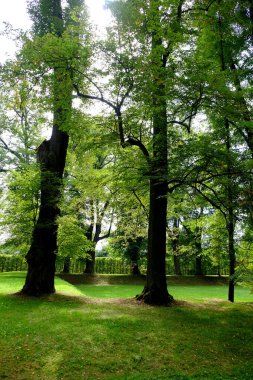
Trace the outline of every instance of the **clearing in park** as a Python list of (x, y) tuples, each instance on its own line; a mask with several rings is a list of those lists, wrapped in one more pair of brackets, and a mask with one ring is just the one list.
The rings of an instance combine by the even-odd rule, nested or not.
[[(220, 280), (198, 280), (188, 277), (179, 281), (175, 278), (170, 279), (170, 291), (178, 301), (173, 307), (155, 307), (141, 304), (134, 300), (133, 296), (142, 289), (142, 279), (134, 280), (127, 276), (93, 276), (93, 282), (86, 276), (69, 276), (69, 282), (59, 278), (56, 279), (57, 294), (39, 299), (15, 296), (14, 292), (20, 289), (23, 284), (25, 273), (0, 273), (0, 331), (1, 339), (0, 378), (14, 380), (55, 379), (77, 380), (86, 379), (129, 380), (160, 379), (183, 380), (203, 379), (210, 380), (252, 380), (253, 376), (253, 308), (252, 295), (249, 289), (236, 287), (237, 301), (233, 304), (226, 301), (227, 286)], [(188, 298), (188, 302), (180, 301)]]

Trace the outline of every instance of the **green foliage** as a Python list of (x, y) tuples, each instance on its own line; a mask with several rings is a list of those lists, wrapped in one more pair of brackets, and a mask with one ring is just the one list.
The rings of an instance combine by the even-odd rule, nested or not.
[[(201, 379), (212, 380), (252, 380), (253, 352), (252, 342), (253, 333), (252, 305), (237, 302), (234, 306), (226, 302), (218, 302), (215, 293), (211, 294), (216, 300), (193, 303), (181, 303), (170, 308), (164, 307), (160, 308), (137, 305), (131, 300), (99, 301), (83, 298), (86, 291), (57, 278), (56, 287), (59, 293), (42, 299), (10, 296), (21, 288), (24, 281), (24, 274), (16, 273), (5, 273), (0, 275), (0, 326), (1, 376), (10, 379), (59, 379), (64, 378), (81, 380), (84, 376), (90, 379), (113, 380), (197, 380)], [(187, 292), (204, 297), (211, 289), (219, 295), (227, 288), (223, 286), (192, 286), (186, 283), (174, 286), (182, 296)], [(115, 296), (121, 287), (116, 282), (115, 286), (92, 287), (93, 293), (101, 295), (107, 291)], [(138, 287), (124, 285), (120, 295), (126, 297), (133, 297)]]
[(62, 29), (62, 24), (59, 19), (62, 12), (61, 7), (61, 0), (29, 0), (29, 12), (32, 17), (36, 34), (41, 35), (45, 34), (49, 32), (57, 33), (58, 31)]
[(130, 265), (128, 260), (117, 258), (101, 257), (97, 257), (96, 259), (95, 268), (95, 272), (97, 273), (112, 274), (129, 274), (130, 272)]
[(58, 240), (58, 252), (60, 256), (69, 257), (67, 256), (74, 257), (79, 257), (86, 258), (88, 251), (94, 248), (94, 244), (86, 237), (84, 229), (80, 225), (79, 221), (73, 216), (67, 215), (69, 216), (63, 216), (59, 217), (58, 222), (58, 232), (57, 236)]
[(1, 217), (1, 231), (7, 235), (7, 239), (6, 243), (15, 247), (15, 249), (19, 251), (24, 255), (27, 251), (31, 242), (32, 232), (37, 219), (39, 208), (39, 199), (40, 177), (37, 165), (33, 164), (25, 167), (19, 171), (14, 171), (9, 174), (7, 183), (8, 187), (6, 192), (3, 196), (3, 207)]
[[(118, 258), (96, 257), (95, 271), (96, 273), (105, 274), (130, 274), (130, 264), (128, 260)], [(67, 247), (63, 245), (63, 250), (62, 254), (57, 256), (56, 265), (56, 272), (62, 272), (64, 263), (64, 258), (63, 253), (65, 253), (67, 257), (70, 257), (70, 273), (83, 273), (85, 269), (85, 259), (87, 255), (87, 251), (80, 249), (80, 257), (72, 251), (66, 252), (64, 250)], [(19, 253), (15, 254), (0, 254), (0, 272), (22, 271), (27, 269), (27, 264), (25, 259), (23, 255)], [(76, 246), (71, 240), (70, 245), (71, 249)]]
[[(235, 246), (237, 251), (239, 270), (247, 267), (251, 274), (250, 259), (252, 253), (245, 233), (252, 217), (252, 123), (252, 61), (250, 52), (252, 48), (252, 17), (248, 2), (231, 0), (214, 2), (196, 1), (190, 6), (189, 2), (156, 0), (148, 1), (111, 1), (107, 3), (115, 18), (108, 31), (108, 39), (96, 42), (91, 50), (91, 37), (85, 20), (86, 14), (81, 0), (30, 0), (29, 9), (34, 22), (34, 35), (23, 36), (24, 46), (16, 61), (5, 66), (1, 74), (4, 85), (1, 90), (0, 129), (2, 138), (7, 131), (15, 142), (7, 146), (2, 142), (0, 153), (1, 166), (5, 170), (14, 166), (23, 169), (9, 176), (8, 194), (3, 194), (4, 209), (1, 216), (3, 229), (11, 235), (9, 249), (14, 247), (24, 253), (29, 245), (32, 226), (36, 220), (38, 203), (38, 175), (34, 176), (24, 165), (34, 160), (31, 152), (39, 143), (37, 128), (42, 129), (47, 123), (44, 112), (60, 106), (66, 110), (71, 101), (73, 82), (85, 93), (113, 105), (113, 114), (102, 109), (99, 115), (92, 117), (81, 107), (66, 113), (60, 129), (68, 132), (71, 139), (67, 165), (62, 216), (59, 220), (59, 255), (63, 257), (71, 256), (77, 263), (74, 271), (79, 270), (88, 251), (95, 247), (89, 241), (94, 239), (95, 225), (102, 225), (100, 237), (108, 231), (107, 227), (112, 223), (114, 231), (108, 251), (116, 256), (126, 255), (130, 244), (141, 238), (146, 239), (148, 219), (148, 191), (151, 163), (158, 159), (152, 155), (153, 146), (165, 143), (154, 137), (154, 113), (160, 114), (165, 103), (167, 116), (168, 136), (168, 155), (169, 226), (167, 239), (169, 255), (167, 267), (172, 271), (171, 229), (170, 221), (175, 216), (180, 219), (178, 255), (184, 272), (193, 273), (196, 253), (196, 230), (201, 229), (202, 254), (206, 270), (221, 272), (226, 270), (228, 245), (227, 231), (229, 210), (233, 212), (233, 220), (239, 228), (235, 232)], [(97, 271), (118, 271), (115, 259), (98, 261)], [(119, 107), (123, 124), (123, 151), (116, 143), (120, 134), (118, 121)], [(196, 217), (201, 207), (205, 211), (202, 217)], [(53, 96), (62, 100), (53, 106)], [(93, 232), (93, 236), (86, 238), (89, 227)], [(95, 65), (86, 72), (87, 65), (91, 62)], [(156, 90), (162, 87), (165, 92), (158, 94)], [(12, 148), (19, 140), (17, 152)], [(167, 62), (161, 68), (161, 57)], [(57, 77), (59, 86), (54, 88)], [(137, 147), (145, 149), (146, 155)], [(180, 4), (184, 5), (180, 15)]]
[(21, 74), (16, 68), (16, 63), (9, 62), (3, 68), (0, 79), (1, 83), (0, 100), (0, 146), (1, 168), (5, 173), (16, 168), (20, 168), (33, 162), (35, 157), (35, 151), (41, 140), (41, 129), (46, 123), (46, 119), (43, 110), (38, 108), (39, 98), (36, 91), (31, 84), (29, 76), (24, 73)]
[(8, 254), (0, 254), (0, 272), (6, 272), (19, 271), (23, 271), (27, 269), (27, 264), (25, 259), (24, 256), (20, 255), (20, 253), (14, 255)]
[(58, 34), (58, 35), (62, 33), (65, 24), (73, 24), (75, 19), (81, 19), (84, 12), (84, 0), (67, 0), (67, 4), (63, 10), (63, 5), (61, 0), (28, 0), (28, 10), (33, 21), (33, 29), (36, 34), (41, 36), (47, 33)]

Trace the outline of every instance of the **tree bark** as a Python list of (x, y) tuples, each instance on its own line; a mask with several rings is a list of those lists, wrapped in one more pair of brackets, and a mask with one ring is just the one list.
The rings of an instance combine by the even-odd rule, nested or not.
[(167, 182), (168, 176), (168, 150), (166, 89), (165, 85), (166, 81), (166, 76), (167, 54), (163, 53), (163, 41), (160, 35), (161, 31), (159, 29), (160, 21), (159, 4), (155, 0), (151, 2), (151, 8), (153, 8), (153, 22), (152, 44), (151, 48), (152, 52), (153, 89), (152, 94), (153, 102), (152, 106), (153, 112), (153, 158), (151, 163), (150, 184), (149, 215), (148, 246), (146, 283), (142, 293), (137, 299), (142, 300), (146, 303), (158, 305), (168, 305), (173, 301), (173, 297), (168, 293), (166, 279), (166, 265), (165, 261), (166, 253), (167, 211), (167, 198), (168, 186)]
[(71, 261), (70, 256), (68, 256), (64, 258), (64, 263), (63, 270), (62, 272), (67, 274), (70, 273), (70, 267)]
[(131, 274), (134, 275), (139, 275), (141, 274), (139, 268), (138, 263), (140, 256), (140, 252), (141, 246), (143, 242), (143, 237), (139, 236), (137, 237), (130, 238), (127, 240), (127, 244), (126, 255), (128, 259), (129, 257), (131, 264)]
[(173, 223), (172, 245), (173, 256), (174, 266), (174, 271), (175, 275), (182, 275), (180, 264), (180, 259), (178, 254), (179, 252), (179, 220), (178, 218), (174, 218)]
[(168, 305), (173, 301), (173, 297), (168, 293), (166, 279), (166, 265), (165, 261), (166, 253), (166, 240), (167, 218), (167, 181), (160, 181), (155, 178), (150, 180), (150, 202), (149, 221), (148, 242), (147, 273), (145, 286), (141, 295), (136, 298), (142, 300), (146, 303), (157, 305)]
[(136, 262), (132, 261), (131, 264), (131, 274), (135, 276), (137, 276), (141, 274), (138, 264), (138, 262)]
[[(235, 196), (234, 195), (232, 179), (231, 145), (230, 128), (229, 121), (227, 117), (225, 117), (224, 120), (225, 135), (226, 147), (226, 151), (228, 156), (227, 163), (227, 169), (228, 173), (227, 180), (227, 185), (226, 194), (228, 203), (227, 212), (227, 223), (228, 241), (229, 271), (228, 301), (234, 302), (234, 280), (236, 257), (235, 259), (234, 237), (235, 223), (235, 219), (233, 201)], [(231, 57), (226, 57), (225, 55), (223, 33), (223, 20), (220, 15), (218, 25), (219, 25), (220, 41), (220, 47), (221, 67), (222, 71), (225, 71), (227, 66), (234, 69), (233, 63), (231, 67)], [(252, 131), (245, 131), (248, 135), (248, 145), (250, 149), (253, 149), (253, 136)], [(235, 82), (237, 90), (240, 90), (240, 83), (238, 77)], [(247, 107), (244, 107), (244, 116), (248, 117)], [(222, 2), (219, 0), (219, 4)], [(245, 105), (245, 102), (242, 103)], [(228, 65), (227, 60), (229, 63)]]
[(201, 234), (201, 229), (200, 227), (196, 227), (195, 232), (195, 246), (196, 250), (195, 269), (195, 275), (202, 276), (203, 276), (202, 257), (201, 253), (202, 253)]
[[(108, 233), (103, 236), (100, 236), (102, 231), (102, 224), (104, 216), (105, 213), (109, 205), (109, 200), (107, 200), (104, 204), (102, 211), (100, 215), (97, 215), (98, 220), (97, 218), (96, 224), (95, 221), (95, 215), (93, 215), (93, 220), (89, 227), (88, 232), (87, 230), (86, 236), (90, 241), (94, 243), (94, 249), (91, 250), (87, 253), (91, 256), (90, 257), (86, 259), (86, 267), (84, 273), (90, 274), (94, 274), (95, 272), (95, 261), (96, 257), (95, 254), (95, 250), (96, 246), (99, 241), (109, 237), (111, 232), (111, 223), (109, 228)], [(93, 235), (93, 231), (94, 223), (95, 224), (95, 228), (94, 237)]]
[(234, 196), (233, 191), (233, 186), (231, 178), (232, 167), (231, 162), (230, 155), (231, 151), (230, 132), (229, 124), (228, 119), (225, 119), (226, 139), (226, 147), (228, 155), (228, 161), (227, 166), (229, 175), (228, 176), (227, 196), (228, 200), (228, 218), (227, 222), (228, 240), (229, 267), (229, 280), (228, 299), (230, 302), (234, 302), (234, 289), (235, 285), (234, 278), (236, 261), (235, 252), (234, 241), (235, 219), (233, 203)]
[(95, 272), (95, 249), (88, 252), (88, 253), (90, 257), (86, 258), (86, 265), (84, 273), (89, 274), (94, 274)]
[(229, 249), (229, 270), (230, 268), (229, 275), (229, 280), (228, 295), (228, 299), (230, 302), (234, 302), (234, 292), (235, 284), (234, 279), (236, 260), (235, 256), (234, 241), (234, 222), (233, 209), (229, 210), (229, 221), (227, 227), (228, 231)]
[[(39, 214), (37, 222), (34, 228), (31, 245), (26, 257), (28, 265), (28, 270), (25, 283), (21, 293), (29, 295), (38, 296), (55, 292), (54, 282), (57, 247), (57, 219), (60, 213), (59, 202), (61, 195), (62, 181), (66, 158), (69, 138), (67, 133), (63, 131), (67, 126), (69, 121), (71, 109), (72, 95), (72, 85), (68, 69), (64, 66), (64, 62), (59, 61), (53, 68), (53, 98), (52, 102), (53, 116), (53, 126), (50, 140), (46, 140), (38, 147), (37, 156), (41, 171), (41, 199)], [(63, 20), (61, 4), (61, 0), (52, 0), (51, 7), (48, 11), (54, 25), (54, 32), (60, 39), (63, 31)]]
[(198, 276), (203, 276), (202, 261), (202, 257), (201, 255), (197, 255), (196, 257), (195, 264), (195, 275)]
[(68, 135), (60, 130), (56, 124), (53, 129), (52, 138), (48, 141), (44, 141), (40, 146), (38, 150), (38, 156), (41, 166), (41, 201), (39, 214), (37, 222), (34, 228), (31, 245), (26, 257), (28, 265), (28, 270), (25, 284), (22, 290), (23, 294), (38, 296), (55, 292), (54, 284), (55, 266), (57, 247), (57, 219), (60, 213), (58, 205), (61, 195), (62, 177), (65, 164), (68, 142)]

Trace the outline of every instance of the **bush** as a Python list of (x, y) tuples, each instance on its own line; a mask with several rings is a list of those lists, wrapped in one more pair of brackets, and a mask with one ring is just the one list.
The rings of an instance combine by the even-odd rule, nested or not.
[[(130, 274), (130, 265), (128, 261), (123, 259), (118, 258), (96, 257), (96, 265), (95, 267), (96, 273), (105, 274)], [(17, 271), (23, 271), (27, 270), (27, 265), (25, 257), (21, 255), (7, 254), (0, 254), (0, 272)], [(70, 263), (70, 273), (83, 273), (85, 269), (86, 261), (84, 258), (71, 258)], [(62, 272), (64, 264), (64, 256), (57, 256), (56, 265), (56, 272)]]
[(99, 257), (96, 258), (95, 267), (95, 271), (96, 273), (107, 274), (129, 274), (130, 272), (130, 265), (129, 261), (119, 258)]
[(0, 254), (0, 272), (18, 271), (22, 271), (27, 270), (27, 264), (25, 259), (24, 256), (20, 255)]
[[(130, 274), (130, 263), (127, 259), (112, 257), (96, 257), (95, 272), (99, 274)], [(27, 265), (25, 257), (19, 254), (0, 254), (0, 272), (17, 271), (27, 271)], [(83, 273), (86, 265), (86, 258), (74, 257), (70, 259), (70, 273)], [(181, 265), (182, 275), (194, 275), (195, 271), (193, 262), (182, 262)], [(249, 277), (252, 283), (252, 277), (253, 269), (242, 273), (238, 271), (238, 281), (245, 282), (249, 282), (248, 277)], [(64, 263), (64, 256), (57, 256), (56, 265), (56, 272), (60, 273), (63, 271)], [(170, 275), (174, 274), (174, 269), (171, 257), (166, 260), (166, 274)], [(139, 262), (139, 267), (142, 274), (145, 274), (147, 269), (147, 263), (145, 259), (141, 259)], [(203, 268), (204, 274), (210, 275), (211, 274), (217, 274), (214, 268), (206, 268), (204, 260), (203, 263)], [(227, 273), (223, 267), (221, 274), (226, 275)]]

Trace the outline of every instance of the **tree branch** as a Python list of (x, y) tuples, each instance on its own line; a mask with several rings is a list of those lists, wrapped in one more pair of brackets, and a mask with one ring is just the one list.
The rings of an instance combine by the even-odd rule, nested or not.
[(143, 203), (142, 202), (138, 195), (134, 189), (132, 189), (132, 191), (134, 195), (140, 204), (144, 211), (147, 217), (149, 216), (149, 213), (147, 209)]
[(114, 110), (117, 115), (117, 106), (115, 105), (111, 102), (103, 97), (103, 95), (101, 96), (95, 96), (81, 93), (79, 90), (78, 86), (75, 84), (73, 84), (73, 88), (74, 88), (76, 92), (78, 97), (83, 99), (87, 99), (100, 101), (106, 104)]
[(133, 146), (138, 146), (148, 161), (149, 163), (150, 161), (150, 157), (149, 153), (147, 149), (144, 145), (139, 139), (129, 136), (128, 137), (125, 141), (125, 145), (126, 144)]
[(2, 143), (2, 147), (0, 144), (0, 149), (1, 147), (7, 151), (12, 154), (20, 160), (22, 159), (22, 156), (18, 153), (9, 147), (5, 141), (0, 137), (0, 142)]
[(226, 214), (219, 204), (218, 204), (210, 198), (199, 189), (198, 188), (197, 186), (192, 185), (190, 186), (194, 189), (205, 199), (216, 209), (217, 209), (221, 212), (225, 219), (226, 220), (227, 220), (227, 216)]

